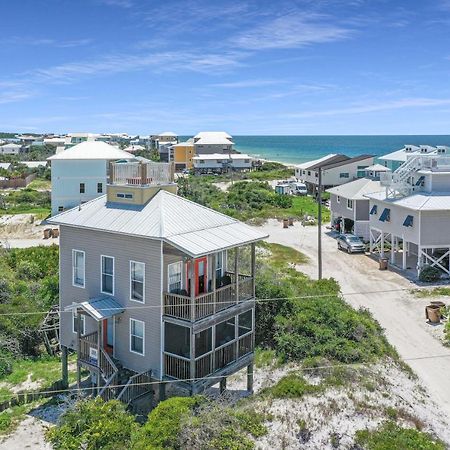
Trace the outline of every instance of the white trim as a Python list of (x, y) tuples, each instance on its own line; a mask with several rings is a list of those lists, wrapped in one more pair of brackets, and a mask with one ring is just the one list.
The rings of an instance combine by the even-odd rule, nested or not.
[[(100, 289), (101, 293), (108, 295), (114, 296), (115, 288), (115, 259), (113, 256), (105, 255), (100, 255)], [(112, 292), (105, 292), (103, 289), (103, 258), (110, 258), (113, 260), (112, 281)]]
[[(145, 304), (145, 276), (146, 264), (143, 262), (133, 260), (129, 260), (129, 295), (130, 301), (136, 302), (141, 304)], [(143, 297), (142, 301), (137, 299), (133, 299), (132, 296), (132, 277), (131, 279), (132, 273), (132, 268), (131, 268), (133, 263), (136, 264), (142, 264), (143, 266), (143, 278), (142, 282), (143, 286)]]
[[(171, 293), (170, 292), (170, 266), (181, 264), (181, 270), (180, 275), (181, 273), (180, 282), (180, 289), (183, 289), (183, 271), (184, 267), (183, 260), (180, 260), (175, 262), (167, 264), (167, 292)], [(187, 283), (186, 281), (186, 285), (187, 287)]]
[[(347, 199), (347, 209), (351, 210), (355, 209), (353, 207), (354, 204), (352, 199)], [(349, 202), (351, 202), (351, 206), (349, 206)]]
[[(141, 356), (145, 356), (145, 322), (137, 319), (130, 318), (129, 321), (129, 350), (130, 352)], [(140, 322), (143, 326), (143, 334), (142, 338), (143, 346), (143, 351), (142, 353), (132, 350), (131, 346), (132, 342), (132, 338), (131, 329), (132, 331), (131, 325), (132, 321), (136, 322)]]
[[(163, 314), (159, 314), (160, 318), (160, 366), (159, 379), (162, 380), (165, 375), (164, 364), (164, 356), (163, 354), (165, 342), (164, 337), (164, 325)], [(164, 298), (163, 294), (164, 288), (164, 278), (163, 280), (164, 272), (164, 258), (163, 243), (164, 242), (160, 241), (160, 299), (161, 311), (164, 312)]]
[[(77, 318), (78, 314), (76, 310), (76, 309), (72, 311), (72, 332), (76, 334), (77, 332), (75, 329), (75, 318)], [(80, 314), (80, 322), (84, 323), (83, 324), (82, 328), (83, 328), (82, 333), (80, 332), (81, 335), (84, 335), (86, 331), (86, 324), (85, 320), (86, 318), (84, 314)]]
[[(85, 254), (84, 250), (72, 249), (72, 286), (85, 289), (84, 288), (86, 283), (85, 276), (85, 267), (86, 263), (85, 258)], [(74, 283), (75, 279), (75, 272), (74, 255), (75, 251), (83, 254), (83, 283), (82, 285)]]

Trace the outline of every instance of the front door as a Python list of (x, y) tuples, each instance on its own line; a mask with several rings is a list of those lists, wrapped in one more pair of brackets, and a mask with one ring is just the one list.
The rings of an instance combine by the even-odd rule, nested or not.
[(114, 342), (114, 318), (109, 318), (111, 319), (107, 319), (103, 320), (103, 346), (105, 350), (108, 354), (113, 354)]
[[(194, 260), (194, 276), (195, 296), (208, 292), (207, 281), (207, 257), (203, 257)], [(187, 265), (187, 274), (189, 293), (191, 288), (190, 271), (190, 262)]]

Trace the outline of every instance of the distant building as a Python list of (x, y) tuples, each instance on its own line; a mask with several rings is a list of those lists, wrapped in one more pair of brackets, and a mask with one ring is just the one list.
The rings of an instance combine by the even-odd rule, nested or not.
[(406, 145), (401, 149), (393, 152), (382, 156), (378, 158), (381, 163), (387, 167), (392, 171), (394, 171), (399, 168), (402, 164), (406, 162), (407, 158), (412, 155), (415, 156), (419, 155), (436, 154), (450, 154), (450, 147), (446, 146), (438, 146), (434, 147), (429, 145)]
[(45, 167), (48, 165), (48, 161), (20, 161), (20, 164), (22, 164), (26, 166), (30, 169), (34, 169), (40, 167)]
[(321, 169), (322, 177), (322, 183), (323, 189), (327, 189), (336, 186), (347, 183), (356, 179), (364, 177), (366, 168), (373, 165), (375, 158), (371, 155), (362, 155), (354, 157), (349, 157), (342, 154), (331, 154), (322, 158), (297, 165), (295, 169), (295, 174), (296, 178), (302, 181), (307, 185), (308, 191), (315, 194), (319, 183), (319, 169)]
[(146, 147), (141, 145), (135, 144), (133, 144), (129, 146), (125, 148), (124, 147), (124, 151), (131, 153), (137, 152), (138, 151), (142, 151), (146, 150)]
[(229, 171), (227, 170), (242, 171), (247, 171), (252, 169), (253, 158), (246, 154), (239, 154), (201, 154), (193, 157), (193, 165), (195, 172), (200, 174), (209, 172), (216, 173), (221, 173)]
[(124, 159), (132, 159), (133, 155), (103, 142), (95, 141), (87, 141), (60, 152), (48, 158), (51, 164), (52, 191), (51, 196), (51, 205), (53, 214), (69, 209), (104, 194), (109, 173), (109, 162)]
[(11, 168), (11, 163), (0, 163), (0, 169), (1, 169), (9, 171)]
[(172, 145), (172, 153), (173, 161), (175, 164), (175, 171), (179, 172), (185, 169), (192, 169), (193, 165), (194, 149), (194, 144), (192, 140), (188, 141), (179, 143)]
[(218, 154), (228, 153), (228, 154), (232, 152), (234, 143), (232, 141), (232, 137), (228, 133), (219, 131), (221, 132), (200, 132), (193, 138), (194, 142), (194, 150), (196, 155), (205, 154), (213, 154), (220, 153)]
[(1, 145), (0, 148), (0, 154), (3, 154), (16, 155), (25, 151), (25, 148), (21, 145), (13, 143), (6, 143), (8, 144)]

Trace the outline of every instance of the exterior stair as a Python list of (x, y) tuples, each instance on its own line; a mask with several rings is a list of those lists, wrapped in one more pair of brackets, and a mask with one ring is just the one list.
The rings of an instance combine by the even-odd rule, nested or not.
[(419, 170), (423, 168), (424, 164), (424, 157), (421, 155), (417, 155), (409, 158), (397, 169), (392, 173), (387, 173), (383, 174), (380, 180), (382, 185), (386, 187), (387, 197), (395, 197), (408, 195), (415, 189), (411, 181), (411, 177)]

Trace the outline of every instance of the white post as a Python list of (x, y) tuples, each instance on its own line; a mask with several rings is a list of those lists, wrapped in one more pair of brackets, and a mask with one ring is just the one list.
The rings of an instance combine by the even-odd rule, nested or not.
[(418, 252), (417, 267), (417, 274), (419, 277), (421, 269), (423, 257), (422, 252), (422, 248), (419, 244), (418, 248)]
[(395, 254), (396, 238), (395, 236), (391, 234), (391, 250), (390, 259), (391, 264), (395, 264)]
[(403, 237), (403, 242), (402, 259), (402, 269), (405, 270), (406, 270), (407, 264), (407, 252), (406, 247), (407, 249), (407, 243)]
[(384, 251), (384, 231), (381, 231), (380, 242), (380, 256), (383, 258), (385, 256)]
[(371, 255), (373, 251), (373, 236), (372, 231), (373, 230), (369, 229), (369, 251)]

